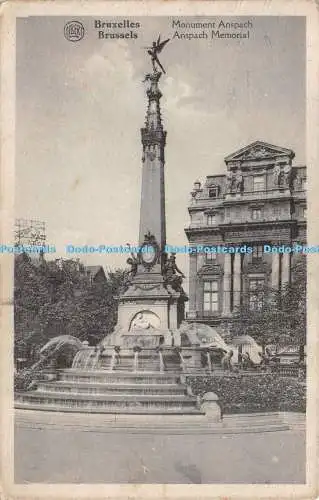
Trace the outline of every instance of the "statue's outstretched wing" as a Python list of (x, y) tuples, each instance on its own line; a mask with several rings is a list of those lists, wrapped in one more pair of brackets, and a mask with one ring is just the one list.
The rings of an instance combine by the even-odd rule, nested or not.
[[(158, 40), (157, 47), (157, 51), (158, 53), (161, 52), (164, 47), (169, 41), (171, 39), (168, 39), (164, 41), (159, 43), (159, 42)], [(160, 37), (159, 38), (160, 40)]]

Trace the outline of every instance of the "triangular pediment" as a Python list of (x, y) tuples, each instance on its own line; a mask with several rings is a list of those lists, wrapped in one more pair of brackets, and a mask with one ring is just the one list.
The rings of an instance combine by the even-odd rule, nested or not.
[(251, 144), (245, 147), (226, 157), (225, 160), (226, 163), (234, 161), (246, 161), (268, 159), (274, 158), (282, 156), (288, 157), (292, 159), (295, 155), (293, 151), (289, 149), (280, 147), (261, 141), (256, 141)]

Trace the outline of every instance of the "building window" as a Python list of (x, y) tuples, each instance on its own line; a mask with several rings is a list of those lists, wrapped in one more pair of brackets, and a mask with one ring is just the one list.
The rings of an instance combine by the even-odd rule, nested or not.
[(216, 260), (216, 256), (217, 256), (216, 252), (208, 252), (210, 253), (206, 253), (206, 263), (209, 263)]
[(212, 225), (216, 225), (217, 221), (217, 219), (216, 214), (209, 214), (211, 215), (207, 215), (207, 225), (212, 226)]
[(253, 177), (253, 191), (264, 191), (265, 187), (265, 179), (263, 175), (258, 175)]
[(276, 205), (273, 208), (273, 214), (275, 217), (279, 217), (281, 213), (281, 209), (280, 206)]
[(242, 211), (241, 208), (238, 207), (235, 209), (234, 216), (236, 220), (240, 220), (241, 218)]
[(263, 245), (258, 245), (253, 247), (252, 258), (253, 262), (260, 261), (262, 260), (263, 249)]
[(217, 198), (218, 196), (218, 186), (212, 186), (209, 190), (209, 197), (212, 198)]
[(307, 216), (307, 209), (308, 208), (304, 207), (302, 209), (302, 215), (305, 219)]
[(217, 312), (219, 308), (218, 286), (218, 281), (205, 281), (204, 284), (204, 311), (209, 312)]
[(259, 208), (254, 208), (256, 209), (252, 209), (252, 219), (255, 220), (260, 220), (261, 218), (262, 212), (261, 214), (261, 209)]
[(251, 310), (261, 310), (263, 306), (263, 296), (264, 278), (253, 278), (255, 279), (250, 279), (249, 284), (249, 306)]
[(300, 185), (302, 190), (306, 190), (307, 186), (307, 179), (308, 178), (304, 177), (300, 179)]

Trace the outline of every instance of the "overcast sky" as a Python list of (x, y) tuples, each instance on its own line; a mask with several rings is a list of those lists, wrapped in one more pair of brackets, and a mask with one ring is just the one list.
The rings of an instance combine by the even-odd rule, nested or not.
[[(142, 23), (137, 40), (99, 40), (93, 26), (94, 18), (80, 18), (86, 29), (84, 40), (72, 43), (64, 38), (63, 31), (67, 18), (30, 17), (17, 21), (17, 84), (16, 217), (40, 219), (46, 222), (48, 243), (54, 244), (64, 257), (64, 244), (101, 244), (116, 245), (137, 242), (138, 236), (141, 175), (141, 149), (140, 130), (145, 120), (146, 102), (142, 81), (145, 73), (150, 71), (150, 64), (143, 48), (161, 33), (163, 38), (173, 37), (172, 18), (131, 18)], [(161, 54), (161, 60), (168, 73), (161, 78), (163, 123), (167, 133), (166, 162), (166, 189), (167, 243), (181, 245), (187, 242), (184, 231), (189, 222), (187, 208), (194, 179), (204, 180), (206, 175), (225, 173), (224, 157), (255, 140), (261, 140), (295, 150), (297, 164), (305, 163), (305, 24), (303, 18), (255, 17), (249, 40), (172, 40)], [(125, 265), (125, 255), (84, 256), (83, 261), (89, 264), (102, 264), (105, 268)], [(187, 259), (180, 256), (178, 263), (187, 274)], [(198, 22), (200, 18), (183, 19)], [(223, 18), (229, 22), (237, 19)]]

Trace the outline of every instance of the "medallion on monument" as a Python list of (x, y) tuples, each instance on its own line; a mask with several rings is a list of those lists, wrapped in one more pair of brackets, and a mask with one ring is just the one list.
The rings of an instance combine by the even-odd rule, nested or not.
[(140, 249), (139, 256), (141, 262), (145, 269), (149, 270), (159, 261), (160, 249), (155, 237), (148, 232), (145, 236), (144, 242)]

